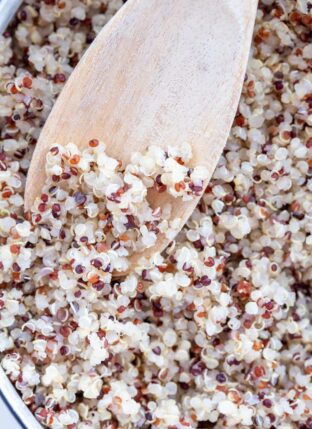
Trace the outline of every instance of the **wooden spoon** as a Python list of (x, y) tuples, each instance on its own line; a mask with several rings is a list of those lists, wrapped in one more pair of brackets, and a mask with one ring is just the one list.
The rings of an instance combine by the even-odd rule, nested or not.
[[(238, 105), (246, 68), (257, 7), (257, 0), (129, 0), (104, 28), (82, 58), (63, 89), (42, 131), (33, 156), (27, 179), (25, 195), (25, 206), (28, 210), (41, 191), (45, 178), (45, 156), (50, 147), (57, 143), (64, 145), (73, 141), (80, 147), (86, 147), (89, 140), (94, 138), (105, 141), (109, 155), (119, 159), (126, 165), (134, 151), (143, 151), (150, 143), (164, 147), (189, 142), (193, 148), (193, 165), (205, 165), (212, 175), (226, 142)], [(172, 218), (182, 218), (181, 226), (186, 222), (198, 203), (199, 198), (186, 203), (163, 194), (150, 193), (149, 199), (152, 206), (162, 206), (169, 201), (173, 203)], [(161, 236), (154, 247), (143, 253), (145, 257), (162, 250), (169, 243)], [(132, 256), (132, 264), (136, 263), (141, 254)]]

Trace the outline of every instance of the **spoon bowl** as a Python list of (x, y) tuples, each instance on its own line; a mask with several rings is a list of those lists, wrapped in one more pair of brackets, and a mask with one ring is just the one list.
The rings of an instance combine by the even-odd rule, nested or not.
[[(29, 209), (40, 192), (45, 180), (44, 160), (49, 149), (56, 143), (63, 145), (73, 141), (80, 148), (87, 147), (89, 140), (98, 139), (106, 143), (107, 153), (127, 164), (133, 152), (142, 151), (150, 144), (165, 147), (189, 142), (193, 150), (192, 164), (207, 166), (210, 179), (225, 145), (236, 112), (245, 74), (257, 7), (256, 0), (162, 0), (129, 0), (100, 33), (82, 58), (63, 89), (43, 129), (35, 149), (27, 179), (25, 195), (25, 208)], [(172, 218), (181, 218), (181, 228), (197, 205), (199, 197), (187, 202), (162, 194), (150, 193), (149, 200), (153, 207), (172, 203)], [(164, 237), (160, 237), (155, 246), (143, 253), (147, 256), (164, 249), (168, 242)], [(135, 264), (142, 254), (132, 255), (131, 263)]]

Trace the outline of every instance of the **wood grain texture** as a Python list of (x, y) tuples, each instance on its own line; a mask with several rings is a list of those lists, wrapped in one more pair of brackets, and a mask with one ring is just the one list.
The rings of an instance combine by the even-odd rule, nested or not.
[[(95, 138), (105, 141), (108, 154), (127, 163), (133, 151), (143, 151), (150, 143), (164, 147), (169, 144), (178, 145), (186, 141), (192, 145), (194, 153), (193, 164), (208, 166), (211, 177), (225, 145), (238, 104), (246, 68), (257, 6), (257, 0), (129, 0), (104, 28), (87, 51), (69, 79), (57, 101), (42, 131), (33, 156), (26, 183), (25, 204), (27, 210), (40, 192), (45, 179), (44, 162), (47, 151), (55, 143), (64, 144), (74, 142), (81, 147), (85, 147), (90, 139)], [(185, 223), (199, 200), (185, 203), (174, 200), (172, 217), (181, 217)], [(153, 206), (163, 205), (171, 197), (152, 194), (150, 198)], [(158, 240), (157, 250), (165, 246), (164, 240)]]

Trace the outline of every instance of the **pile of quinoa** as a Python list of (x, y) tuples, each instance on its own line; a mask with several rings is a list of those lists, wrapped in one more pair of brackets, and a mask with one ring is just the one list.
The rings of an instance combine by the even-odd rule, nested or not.
[[(123, 4), (122, 0), (25, 0), (12, 25), (0, 40), (0, 347), (2, 367), (27, 405), (42, 425), (52, 429), (124, 429), (253, 428), (312, 429), (312, 421), (312, 116), (312, 4), (304, 0), (260, 0), (252, 48), (241, 100), (226, 148), (211, 181), (191, 219), (165, 252), (143, 262), (121, 281), (112, 277), (112, 271), (125, 268), (129, 252), (124, 235), (129, 229), (145, 247), (150, 247), (158, 231), (174, 235), (176, 226), (155, 212), (138, 234), (140, 212), (135, 211), (120, 223), (106, 216), (107, 202), (103, 205), (105, 182), (98, 169), (97, 147), (103, 143), (92, 141), (87, 153), (79, 154), (74, 146), (53, 149), (47, 159), (48, 180), (43, 193), (30, 213), (23, 210), (24, 185), (31, 156), (42, 127), (60, 91), (85, 50), (100, 30)], [(187, 166), (181, 180), (162, 168), (149, 171), (148, 162), (140, 162), (137, 155), (130, 166), (113, 165), (114, 176), (123, 181), (129, 168), (141, 168), (143, 188), (155, 187), (186, 199), (198, 193), (203, 172), (193, 180)], [(120, 195), (120, 186), (105, 193), (114, 207), (127, 188)], [(172, 149), (166, 156), (184, 165), (183, 158)], [(94, 158), (87, 174), (93, 174), (90, 187), (84, 169), (89, 158)]]

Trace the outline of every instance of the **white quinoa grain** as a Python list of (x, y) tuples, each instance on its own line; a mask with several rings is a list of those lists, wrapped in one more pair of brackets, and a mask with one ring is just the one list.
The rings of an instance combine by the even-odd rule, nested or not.
[[(307, 429), (311, 427), (312, 367), (311, 343), (312, 217), (311, 10), (308, 1), (260, 0), (252, 48), (241, 98), (229, 139), (212, 179), (192, 217), (176, 238), (180, 220), (170, 218), (170, 207), (152, 211), (145, 196), (150, 186), (187, 200), (203, 189), (205, 170), (188, 168), (193, 154), (188, 143), (162, 150), (151, 145), (144, 154), (133, 154), (130, 165), (121, 167), (95, 140), (83, 154), (73, 145), (47, 157), (48, 183), (31, 214), (23, 211), (24, 184), (32, 153), (42, 127), (68, 77), (95, 36), (123, 4), (123, 0), (25, 0), (13, 24), (0, 39), (0, 340), (1, 365), (23, 399), (41, 424), (49, 429), (194, 428), (289, 428)], [(164, 233), (174, 241), (163, 254), (141, 261), (138, 267), (125, 278), (112, 280), (112, 270), (126, 270), (130, 253), (152, 245), (158, 233)]]

